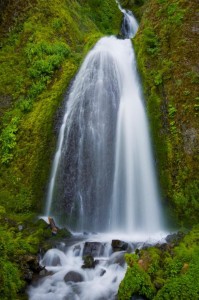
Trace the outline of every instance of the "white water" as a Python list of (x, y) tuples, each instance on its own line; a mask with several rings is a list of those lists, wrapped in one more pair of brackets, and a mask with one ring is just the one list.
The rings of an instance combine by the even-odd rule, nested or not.
[(154, 169), (151, 148), (148, 131), (148, 126), (142, 97), (141, 88), (136, 68), (135, 56), (129, 40), (125, 40), (117, 47), (118, 51), (117, 56), (119, 60), (122, 52), (121, 63), (121, 70), (122, 76), (120, 102), (117, 125), (116, 144), (115, 167), (111, 214), (111, 229), (126, 232), (146, 231), (155, 232), (161, 228), (163, 218), (161, 214), (160, 202)]
[[(111, 300), (115, 300), (116, 298), (118, 287), (124, 276), (127, 267), (123, 258), (125, 251), (113, 252), (110, 241), (112, 239), (117, 239), (122, 237), (118, 235), (92, 235), (87, 237), (87, 241), (73, 242), (73, 245), (68, 247), (63, 243), (59, 245), (59, 249), (51, 249), (45, 254), (41, 261), (41, 265), (45, 266), (47, 270), (52, 273), (33, 285), (28, 290), (29, 300)], [(82, 269), (83, 262), (82, 258), (85, 242), (95, 242), (100, 243), (100, 247), (96, 249), (94, 257), (98, 262), (94, 269)], [(147, 236), (139, 237), (140, 241), (136, 243), (136, 236), (133, 240), (128, 236), (126, 240), (130, 241), (128, 248), (128, 252), (131, 252), (136, 249), (139, 249), (143, 246), (144, 242), (152, 244), (158, 241), (163, 241), (161, 234), (147, 240)], [(64, 278), (71, 270), (82, 277), (82, 281), (80, 282), (69, 281), (65, 282)]]
[[(93, 258), (100, 261), (94, 269), (81, 269), (83, 262), (82, 257), (85, 239), (80, 233), (80, 242), (72, 242), (72, 246), (60, 245), (58, 249), (51, 249), (46, 253), (41, 262), (52, 274), (40, 280), (37, 284), (30, 287), (28, 293), (30, 300), (112, 300), (116, 299), (118, 287), (125, 274), (126, 268), (122, 258), (125, 251), (113, 253), (110, 242), (113, 238), (130, 242), (128, 252), (142, 247), (143, 243), (154, 243), (161, 240), (166, 233), (162, 232), (163, 222), (149, 137), (148, 128), (139, 78), (137, 73), (135, 56), (130, 39), (121, 40), (114, 37), (105, 37), (100, 40), (86, 58), (72, 86), (66, 108), (59, 136), (57, 150), (53, 164), (45, 212), (47, 216), (51, 214), (57, 218), (56, 223), (66, 214), (72, 229), (85, 231), (109, 232), (86, 237), (88, 241), (100, 242), (104, 247), (104, 251)], [(124, 14), (122, 33), (124, 37), (129, 38), (135, 35), (138, 25), (131, 13), (123, 10), (117, 1), (119, 8)], [(83, 282), (65, 282), (64, 277), (69, 271), (74, 271), (81, 275)], [(73, 219), (78, 219), (74, 227)]]
[[(163, 227), (163, 222), (151, 148), (149, 137), (147, 121), (138, 73), (137, 72), (135, 55), (130, 39), (122, 40), (112, 36), (102, 38), (86, 58), (72, 86), (59, 136), (58, 145), (53, 165), (46, 206), (46, 215), (53, 214), (58, 220), (67, 219), (68, 223), (62, 221), (74, 230), (91, 231), (120, 231), (129, 233), (139, 231), (155, 233)], [(131, 14), (122, 9), (124, 14), (125, 30), (124, 36), (133, 36), (137, 29), (137, 23)]]

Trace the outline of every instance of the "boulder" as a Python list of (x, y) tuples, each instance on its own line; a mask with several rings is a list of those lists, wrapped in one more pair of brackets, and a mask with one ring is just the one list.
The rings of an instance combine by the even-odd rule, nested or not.
[(102, 277), (106, 272), (106, 270), (102, 269), (100, 271), (100, 277)]
[(126, 251), (128, 248), (128, 243), (125, 242), (120, 240), (112, 240), (112, 246), (113, 252), (122, 251)]
[(125, 265), (125, 261), (124, 254), (123, 252), (116, 252), (112, 254), (109, 260), (109, 264), (117, 264), (121, 266), (124, 266)]
[(92, 255), (87, 255), (83, 257), (84, 263), (82, 266), (83, 269), (88, 268), (95, 268), (95, 263), (94, 259)]
[(80, 245), (76, 245), (75, 247), (74, 245), (73, 252), (75, 256), (79, 256), (81, 251), (81, 246)]
[(24, 259), (25, 264), (27, 264), (30, 270), (34, 272), (35, 273), (39, 273), (43, 268), (44, 267), (40, 266), (38, 257), (35, 255), (26, 255), (25, 254)]
[(174, 244), (176, 246), (178, 245), (185, 235), (185, 233), (179, 231), (178, 233), (171, 234), (166, 237), (166, 242), (170, 244)]
[(104, 244), (103, 244), (99, 242), (85, 242), (84, 248), (83, 251), (83, 256), (91, 255), (91, 256), (95, 257), (102, 256), (104, 251)]
[(132, 296), (131, 300), (147, 300), (147, 298), (143, 296), (135, 294), (135, 295)]
[(83, 276), (79, 273), (74, 271), (71, 271), (69, 272), (65, 275), (64, 280), (66, 283), (70, 281), (73, 282), (80, 282), (84, 281), (84, 280)]

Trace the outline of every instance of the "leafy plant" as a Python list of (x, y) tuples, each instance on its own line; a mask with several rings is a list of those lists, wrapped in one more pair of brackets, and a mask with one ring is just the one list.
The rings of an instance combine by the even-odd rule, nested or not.
[(3, 130), (0, 137), (0, 141), (2, 146), (1, 152), (2, 150), (2, 163), (3, 163), (7, 164), (13, 157), (13, 152), (12, 152), (16, 145), (16, 134), (18, 130), (19, 118), (20, 117), (13, 117), (11, 121)]

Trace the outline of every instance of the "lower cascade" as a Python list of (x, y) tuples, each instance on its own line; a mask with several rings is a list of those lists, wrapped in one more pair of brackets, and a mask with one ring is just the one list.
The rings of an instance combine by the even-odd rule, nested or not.
[[(126, 266), (124, 259), (124, 253), (133, 251), (142, 246), (144, 242), (152, 243), (161, 239), (161, 233), (164, 229), (164, 224), (156, 179), (142, 92), (139, 77), (137, 72), (135, 56), (130, 39), (137, 31), (137, 23), (132, 14), (118, 6), (124, 16), (121, 32), (124, 39), (118, 39), (114, 36), (101, 38), (87, 56), (73, 83), (67, 100), (51, 174), (48, 192), (45, 216), (53, 215), (59, 225), (66, 225), (74, 233), (71, 241), (58, 244), (56, 249), (49, 250), (41, 260), (41, 265), (45, 266), (47, 271), (46, 275), (28, 290), (29, 299), (34, 300), (46, 299), (89, 300), (107, 300), (116, 299), (118, 287), (125, 274)], [(114, 240), (122, 246), (115, 250), (114, 245)]]

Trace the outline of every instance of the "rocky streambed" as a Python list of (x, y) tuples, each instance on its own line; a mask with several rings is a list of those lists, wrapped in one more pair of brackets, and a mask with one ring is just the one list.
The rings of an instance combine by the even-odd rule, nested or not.
[[(140, 249), (145, 249), (154, 245), (163, 251), (166, 249), (174, 247), (181, 239), (184, 236), (180, 233), (167, 236), (163, 233), (150, 237), (140, 235), (132, 237), (123, 235), (105, 234), (91, 234), (85, 233), (83, 234), (76, 234), (69, 238), (56, 241), (52, 249), (50, 249), (44, 254), (40, 255), (40, 259), (39, 264), (41, 269), (33, 280), (27, 291), (30, 300), (49, 300), (53, 299), (60, 300), (112, 300), (117, 299), (117, 294), (120, 283), (124, 277), (127, 267), (125, 260), (125, 253), (139, 253)], [(134, 295), (134, 299), (142, 299)]]

